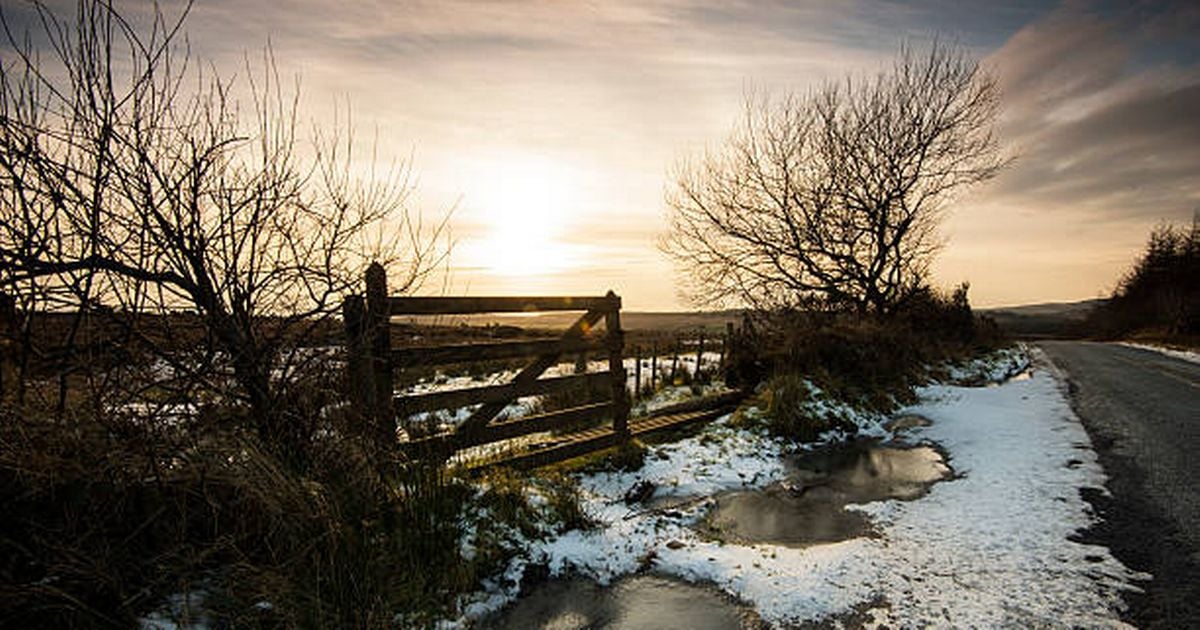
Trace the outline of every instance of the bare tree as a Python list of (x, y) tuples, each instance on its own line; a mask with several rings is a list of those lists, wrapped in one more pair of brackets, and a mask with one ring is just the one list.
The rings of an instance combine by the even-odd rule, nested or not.
[(947, 202), (961, 189), (993, 177), (1005, 164), (992, 128), (999, 107), (996, 82), (958, 48), (936, 41), (922, 53), (905, 46), (890, 69), (871, 78), (832, 83), (805, 95), (788, 94), (778, 99), (748, 96), (742, 123), (719, 149), (680, 165), (667, 195), (669, 230), (661, 244), (687, 278), (689, 295), (700, 304), (739, 302), (765, 308), (816, 305), (885, 314), (925, 281), (932, 256), (941, 245), (936, 231)]
[[(15, 295), (26, 313), (57, 309), (74, 313), (68, 348), (85, 321), (106, 315), (129, 339), (155, 350), (175, 374), (184, 374), (188, 395), (199, 389), (229, 390), (223, 370), (229, 371), (237, 398), (247, 405), (261, 435), (273, 438), (290, 429), (275, 403), (287, 393), (295, 363), (309, 356), (291, 350), (336, 314), (341, 296), (358, 288), (366, 265), (374, 258), (390, 266), (393, 288), (401, 292), (416, 285), (444, 256), (440, 238), (446, 219), (427, 225), (405, 205), (409, 186), (405, 164), (363, 180), (349, 131), (317, 128), (310, 143), (298, 138), (297, 93), (282, 86), (268, 49), (259, 72), (247, 62), (248, 85), (239, 85), (193, 64), (180, 31), (188, 10), (170, 19), (156, 9), (148, 24), (136, 27), (104, 0), (80, 0), (75, 15), (64, 18), (37, 1), (27, 6), (43, 29), (32, 38), (13, 27), (10, 13), (0, 11), (10, 50), (0, 72), (0, 291)], [(187, 359), (180, 358), (179, 341), (165, 328), (198, 321), (200, 332)], [(65, 362), (59, 399), (62, 408), (71, 361)], [(242, 108), (234, 94), (249, 93), (249, 107)]]

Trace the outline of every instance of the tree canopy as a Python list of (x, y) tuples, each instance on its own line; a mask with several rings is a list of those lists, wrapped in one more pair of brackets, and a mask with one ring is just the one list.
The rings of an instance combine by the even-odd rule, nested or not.
[(1091, 322), (1096, 331), (1108, 336), (1119, 337), (1139, 332), (1157, 333), (1172, 336), (1200, 335), (1200, 213), (1196, 213), (1190, 227), (1161, 225), (1152, 232), (1140, 257), (1120, 281), (1108, 302), (1093, 315)]

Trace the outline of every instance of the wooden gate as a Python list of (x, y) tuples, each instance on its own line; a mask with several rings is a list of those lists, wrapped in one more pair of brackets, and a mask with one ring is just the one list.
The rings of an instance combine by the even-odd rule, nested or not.
[[(597, 297), (388, 297), (384, 269), (376, 263), (368, 271), (366, 296), (348, 296), (343, 305), (352, 404), (374, 423), (380, 440), (396, 443), (396, 419), (425, 412), (479, 405), (454, 431), (400, 443), (400, 447), (413, 455), (446, 456), (463, 448), (550, 430), (581, 421), (611, 418), (610, 442), (629, 438), (629, 403), (623, 359), (623, 337), (620, 325), (621, 298), (613, 293)], [(498, 313), (533, 313), (552, 311), (582, 311), (582, 315), (558, 338), (393, 348), (390, 333), (390, 317), (402, 315), (436, 315)], [(530, 358), (529, 362), (507, 383), (396, 397), (393, 387), (393, 371), (399, 369), (479, 361)], [(520, 397), (581, 389), (608, 391), (607, 401), (509, 420), (495, 420), (502, 410)], [(607, 371), (541, 378), (544, 372), (569, 355), (597, 351), (607, 354)], [(593, 333), (601, 322), (605, 323), (603, 337)]]

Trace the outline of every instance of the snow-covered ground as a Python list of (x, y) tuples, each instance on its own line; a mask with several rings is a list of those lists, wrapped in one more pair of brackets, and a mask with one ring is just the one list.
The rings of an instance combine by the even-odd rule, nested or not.
[(1200, 352), (1188, 350), (1177, 349), (1163, 346), (1139, 343), (1127, 342), (1121, 342), (1121, 344), (1129, 347), (1152, 351), (1176, 358), (1194, 363), (1200, 363)]
[[(1035, 352), (1035, 367), (996, 387), (931, 386), (921, 390), (921, 403), (900, 412), (930, 418), (932, 425), (910, 430), (908, 439), (935, 442), (947, 452), (957, 477), (934, 485), (926, 496), (914, 501), (884, 501), (851, 507), (869, 515), (879, 536), (799, 548), (766, 544), (742, 545), (705, 540), (692, 527), (713, 503), (705, 498), (726, 490), (763, 487), (784, 477), (782, 458), (790, 447), (763, 434), (730, 426), (729, 417), (716, 422), (696, 437), (652, 448), (641, 471), (585, 475), (580, 481), (587, 509), (601, 524), (599, 528), (529, 541), (502, 577), (461, 602), (464, 615), (446, 626), (465, 626), (518, 597), (521, 574), (530, 563), (546, 564), (554, 576), (575, 572), (605, 583), (649, 565), (659, 572), (713, 584), (753, 606), (766, 621), (777, 624), (802, 622), (865, 609), (876, 623), (905, 627), (942, 626), (970, 627), (1119, 626), (1120, 593), (1146, 577), (1127, 570), (1106, 548), (1070, 541), (1070, 537), (1096, 520), (1078, 489), (1101, 488), (1105, 478), (1085, 432), (1072, 412), (1054, 369)], [(633, 509), (621, 500), (630, 487), (643, 480), (656, 483), (655, 501), (679, 500), (676, 509)], [(882, 417), (856, 417), (866, 434), (883, 435)]]
[[(693, 376), (696, 370), (697, 358), (695, 353), (679, 356), (677, 364), (673, 366), (671, 357), (660, 357), (656, 364), (649, 358), (642, 358), (641, 383), (643, 391), (648, 391), (652, 382), (651, 371), (657, 372), (654, 384), (658, 390), (635, 403), (633, 411), (635, 416), (696, 396), (725, 391), (721, 382), (708, 383), (694, 391), (688, 386), (668, 384), (673, 370), (677, 376)], [(517, 374), (517, 370), (506, 370), (482, 375), (462, 375), (452, 376), (440, 371), (430, 378), (418, 382), (400, 391), (400, 395), (416, 395), (469, 388), (504, 384), (511, 381)], [(478, 405), (470, 405), (459, 408), (415, 414), (409, 418), (409, 422), (438, 425), (439, 430), (446, 430), (464, 422)], [(541, 404), (543, 396), (525, 396), (517, 399), (498, 414), (500, 419), (515, 419), (535, 413)], [(539, 378), (550, 378), (575, 374), (574, 362), (562, 362), (548, 368)], [(635, 358), (627, 357), (622, 361), (626, 374), (626, 390), (633, 393), (638, 375)], [(706, 352), (701, 358), (701, 367), (705, 374), (715, 374), (719, 366), (721, 355), (714, 352)], [(589, 373), (605, 372), (609, 369), (608, 361), (589, 361), (586, 368)]]

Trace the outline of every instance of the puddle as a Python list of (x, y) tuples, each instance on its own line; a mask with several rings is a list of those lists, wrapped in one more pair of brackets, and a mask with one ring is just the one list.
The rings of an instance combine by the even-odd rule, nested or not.
[(479, 627), (516, 630), (535, 629), (547, 630), (606, 629), (634, 630), (670, 627), (700, 630), (731, 630), (766, 627), (752, 610), (713, 588), (694, 585), (674, 579), (652, 575), (639, 575), (619, 580), (606, 588), (583, 578), (551, 581), (537, 587), (501, 613), (480, 622)]
[(841, 504), (795, 496), (783, 485), (774, 485), (763, 490), (732, 493), (718, 497), (716, 505), (701, 526), (702, 533), (717, 539), (746, 543), (766, 542), (788, 546), (799, 546), (840, 541), (868, 535), (870, 531), (870, 523), (864, 514), (844, 510)]
[(908, 446), (882, 443), (876, 440), (857, 440), (813, 451), (787, 460), (788, 480), (796, 494), (803, 496), (814, 495), (841, 503), (864, 503), (891, 498), (905, 500), (915, 499), (925, 494), (931, 484), (951, 476), (951, 470), (940, 452), (930, 446)]
[(763, 542), (795, 546), (841, 541), (870, 534), (870, 520), (860, 512), (845, 510), (846, 505), (889, 499), (912, 500), (925, 494), (931, 484), (949, 477), (952, 472), (938, 451), (928, 446), (909, 447), (883, 444), (875, 440), (860, 440), (824, 448), (786, 461), (789, 472), (786, 480), (761, 490), (729, 493), (716, 497), (716, 504), (700, 527), (703, 532), (713, 537), (743, 543)]

